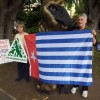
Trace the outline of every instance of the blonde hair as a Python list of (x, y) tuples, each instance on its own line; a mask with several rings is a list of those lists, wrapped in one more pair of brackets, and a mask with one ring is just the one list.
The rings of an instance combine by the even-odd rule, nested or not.
[(23, 28), (23, 30), (25, 30), (25, 26), (24, 22), (20, 21), (18, 21), (16, 27), (20, 26), (20, 24)]

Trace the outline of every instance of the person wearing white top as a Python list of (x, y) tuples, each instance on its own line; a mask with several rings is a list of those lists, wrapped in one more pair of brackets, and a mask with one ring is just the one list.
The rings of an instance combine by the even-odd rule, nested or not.
[[(19, 81), (23, 79), (23, 78), (27, 81), (25, 82), (29, 82), (30, 81), (29, 70), (29, 63), (27, 60), (27, 63), (24, 63), (18, 62), (18, 66), (17, 67), (18, 71), (18, 75), (16, 79), (16, 81)], [(24, 37), (24, 35), (28, 35), (28, 33), (24, 32), (25, 28), (25, 27), (24, 23), (20, 21), (20, 22), (17, 23), (17, 27), (16, 27), (18, 32), (15, 36), (15, 40), (17, 38), (19, 38), (26, 52), (25, 42)], [(27, 52), (26, 53), (27, 55)]]

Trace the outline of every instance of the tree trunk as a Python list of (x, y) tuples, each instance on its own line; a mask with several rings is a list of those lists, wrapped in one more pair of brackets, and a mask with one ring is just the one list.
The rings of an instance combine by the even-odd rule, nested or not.
[(16, 18), (16, 14), (17, 14), (20, 7), (23, 2), (23, 0), (0, 0), (0, 39), (2, 39), (6, 38), (11, 39), (12, 35), (11, 37), (13, 31), (11, 30), (13, 30), (13, 26), (15, 18)]
[(1, 0), (0, 1), (0, 38), (1, 40), (4, 36), (4, 25), (5, 27), (4, 23), (5, 17), (5, 12), (3, 8), (3, 4), (2, 4)]
[(94, 29), (98, 29), (98, 25), (100, 17), (100, 0), (83, 0), (86, 13), (88, 17), (89, 25)]
[(18, 12), (18, 9), (10, 13), (8, 17), (7, 15), (8, 15), (7, 13), (5, 21), (6, 25), (5, 23), (5, 30), (4, 28), (5, 34), (4, 32), (5, 36), (4, 38), (7, 38), (11, 40), (13, 39), (13, 33), (14, 23), (16, 16)]
[(4, 20), (5, 16), (1, 14), (0, 19), (0, 38), (1, 40), (4, 36)]

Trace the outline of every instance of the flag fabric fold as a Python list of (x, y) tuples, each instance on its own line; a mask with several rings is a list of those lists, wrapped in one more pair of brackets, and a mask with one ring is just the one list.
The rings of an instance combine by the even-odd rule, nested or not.
[[(30, 64), (34, 62), (34, 65), (31, 65), (31, 76), (35, 77), (33, 76), (34, 73), (38, 72), (39, 76), (38, 75), (39, 80), (45, 83), (52, 84), (68, 84), (79, 85), (88, 86), (92, 85), (92, 37), (91, 30), (83, 30), (81, 31), (73, 31), (55, 32), (43, 32), (30, 35), (26, 36), (25, 38), (28, 51), (29, 54)], [(34, 70), (34, 68), (37, 68), (37, 70)], [(36, 48), (34, 49), (29, 49), (31, 48)], [(34, 53), (32, 57), (32, 52)], [(30, 46), (29, 44), (30, 42)]]

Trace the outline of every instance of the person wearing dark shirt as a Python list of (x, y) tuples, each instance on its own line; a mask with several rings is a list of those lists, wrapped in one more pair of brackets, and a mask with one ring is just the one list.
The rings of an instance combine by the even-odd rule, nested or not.
[[(80, 30), (91, 29), (86, 25), (87, 21), (87, 17), (85, 13), (81, 13), (83, 14), (79, 14), (78, 18), (75, 25), (75, 27), (76, 25), (75, 30)], [(88, 86), (82, 86), (82, 97), (86, 98), (88, 95)], [(72, 90), (71, 88), (71, 93), (74, 94), (75, 94), (77, 90), (79, 87), (79, 85), (73, 85)], [(93, 40), (93, 45), (97, 44), (96, 43), (96, 34), (95, 30), (92, 30)]]

